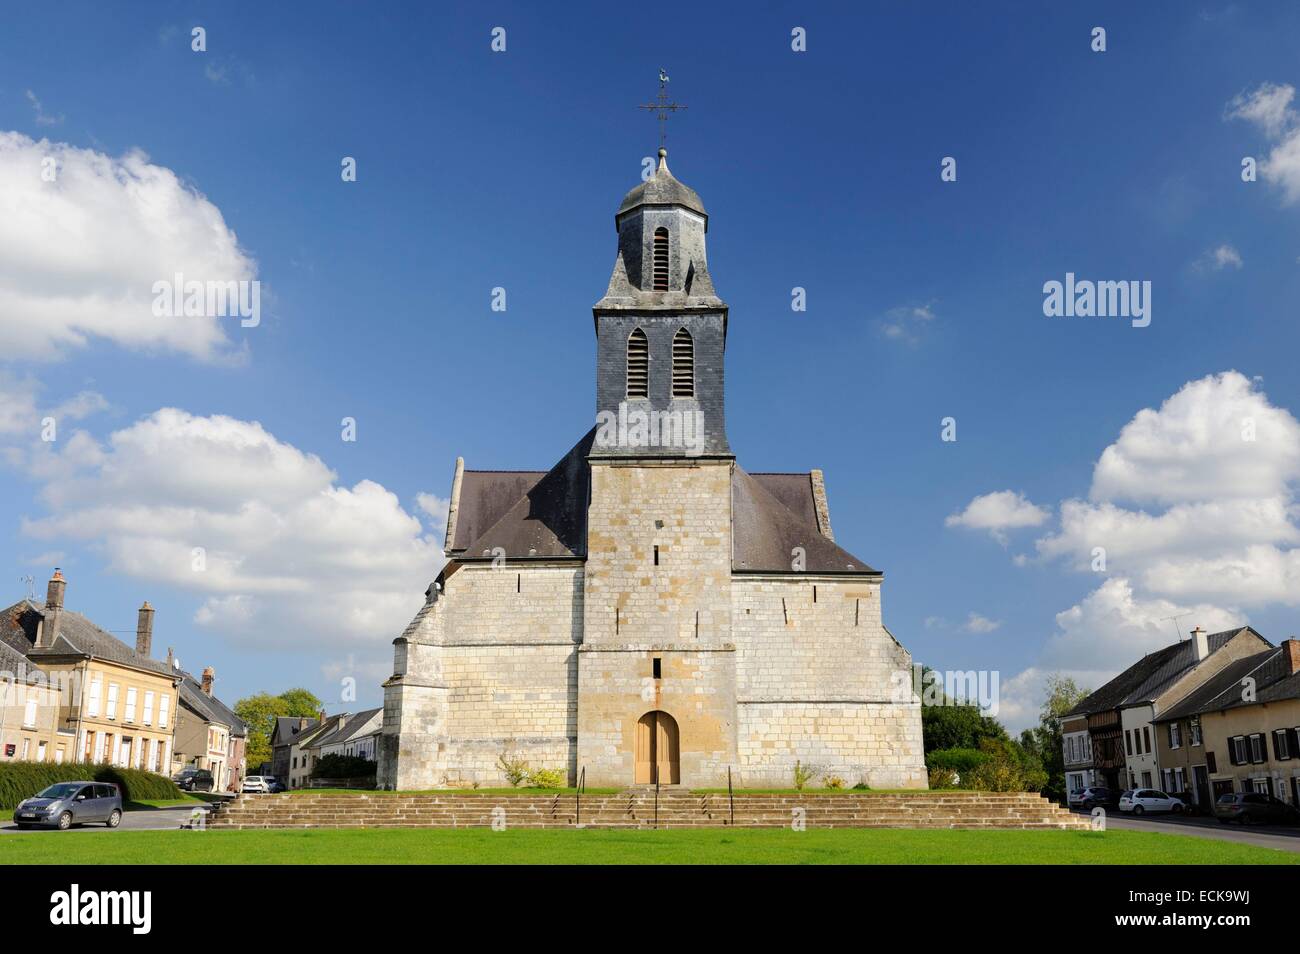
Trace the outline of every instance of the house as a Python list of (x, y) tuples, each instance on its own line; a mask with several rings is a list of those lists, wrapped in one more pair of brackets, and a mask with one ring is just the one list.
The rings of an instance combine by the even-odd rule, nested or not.
[(215, 791), (237, 790), (246, 772), (245, 757), (247, 730), (245, 723), (212, 693), (216, 672), (209, 666), (203, 670), (201, 683), (188, 673), (181, 672), (179, 717), (177, 723), (173, 762), (171, 768), (172, 774), (190, 765), (213, 772)]
[(1249, 626), (1208, 635), (1198, 626), (1189, 639), (1150, 653), (1085, 698), (1061, 719), (1067, 790), (1073, 792), (1090, 785), (1104, 785), (1114, 790), (1159, 786), (1161, 774), (1154, 721), (1159, 715), (1235, 660), (1271, 647), (1270, 643)]
[(29, 662), (25, 656), (0, 641), (0, 761), (52, 761), (59, 763), (72, 760), (75, 754), (75, 735), (58, 730), (59, 703), (57, 682), (52, 688), (49, 674)]
[(1235, 792), (1263, 792), (1300, 807), (1300, 639), (1287, 639), (1281, 645), (1234, 661), (1195, 691), (1157, 717), (1157, 743), (1166, 791), (1189, 792), (1194, 802), (1207, 810), (1220, 795)]
[(321, 738), (313, 747), (319, 751), (319, 756), (338, 755), (361, 758), (372, 761), (376, 760), (379, 736), (382, 730), (382, 707), (363, 711), (352, 716), (336, 731)]
[(301, 734), (318, 726), (320, 720), (297, 716), (278, 716), (272, 728), (270, 743), (272, 748), (272, 759), (269, 772), (287, 785), (290, 777), (293, 757), (291, 751), (295, 742)]
[(287, 788), (299, 788), (308, 785), (314, 765), (319, 760), (320, 752), (319, 745), (320, 741), (336, 733), (342, 727), (349, 717), (346, 713), (328, 717), (322, 710), (314, 727), (303, 730), (291, 741), (289, 749), (289, 770)]
[[(31, 760), (100, 762), (164, 773), (170, 765), (180, 677), (164, 663), (150, 658), (154, 610), (146, 600), (139, 610), (134, 649), (64, 604), (67, 582), (56, 567), (43, 605), (26, 598), (0, 611), (0, 641), (6, 648), (9, 661), (35, 669), (54, 691), (46, 696), (46, 704), (56, 711), (41, 717), (39, 700), (34, 727), (28, 728), (32, 699), (21, 699), (23, 727), (6, 731), (1, 753), (14, 752), (0, 757), (18, 760), (26, 750)], [(53, 719), (53, 734), (42, 735), (42, 721)], [(19, 724), (7, 715), (5, 724)]]

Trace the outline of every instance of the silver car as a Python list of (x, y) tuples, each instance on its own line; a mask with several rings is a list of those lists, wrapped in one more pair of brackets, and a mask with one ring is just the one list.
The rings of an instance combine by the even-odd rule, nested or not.
[(120, 791), (114, 783), (86, 782), (64, 782), (53, 784), (33, 797), (20, 802), (14, 811), (14, 819), (20, 829), (27, 829), (36, 826), (54, 826), (62, 830), (70, 829), (74, 824), (101, 823), (112, 829), (119, 826), (122, 815), (122, 800)]

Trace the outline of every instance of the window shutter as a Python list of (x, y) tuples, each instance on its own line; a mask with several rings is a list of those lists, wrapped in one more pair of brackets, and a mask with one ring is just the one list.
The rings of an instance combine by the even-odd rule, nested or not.
[(680, 328), (674, 336), (672, 346), (672, 397), (694, 397), (694, 358), (692, 337), (685, 328)]
[(638, 327), (629, 336), (627, 348), (627, 398), (643, 398), (648, 396), (648, 341), (645, 333)]
[(1207, 772), (1211, 774), (1217, 773), (1217, 763), (1215, 753), (1206, 751)]
[(660, 227), (655, 230), (653, 241), (653, 290), (669, 290), (669, 238), (667, 228)]

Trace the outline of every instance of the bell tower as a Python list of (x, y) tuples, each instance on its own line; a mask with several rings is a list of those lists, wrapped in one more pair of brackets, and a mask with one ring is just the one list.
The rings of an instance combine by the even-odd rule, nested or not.
[(715, 293), (706, 257), (707, 214), (698, 194), (675, 178), (667, 166), (667, 149), (660, 148), (655, 173), (626, 194), (615, 216), (619, 252), (606, 294), (593, 308), (597, 343), (597, 436), (592, 457), (732, 457), (725, 433), (723, 372), (728, 306)]

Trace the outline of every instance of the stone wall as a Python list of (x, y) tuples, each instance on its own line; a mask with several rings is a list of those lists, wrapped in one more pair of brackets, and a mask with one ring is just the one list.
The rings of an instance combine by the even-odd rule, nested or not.
[(733, 580), (733, 635), (736, 647), (739, 774), (745, 787), (790, 787), (796, 761), (842, 779), (849, 785), (864, 783), (874, 788), (926, 787), (919, 705), (894, 702), (894, 686), (910, 684), (911, 657), (882, 626), (879, 582), (828, 577), (743, 577)]
[(576, 565), (466, 565), (446, 578), (445, 591), (422, 611), (395, 645), (396, 677), (387, 684), (379, 782), (382, 787), (408, 789), (442, 785), (506, 785), (498, 760), (505, 754), (527, 761), (531, 769), (559, 769), (572, 779), (576, 750), (577, 645), (581, 639), (583, 569)]

